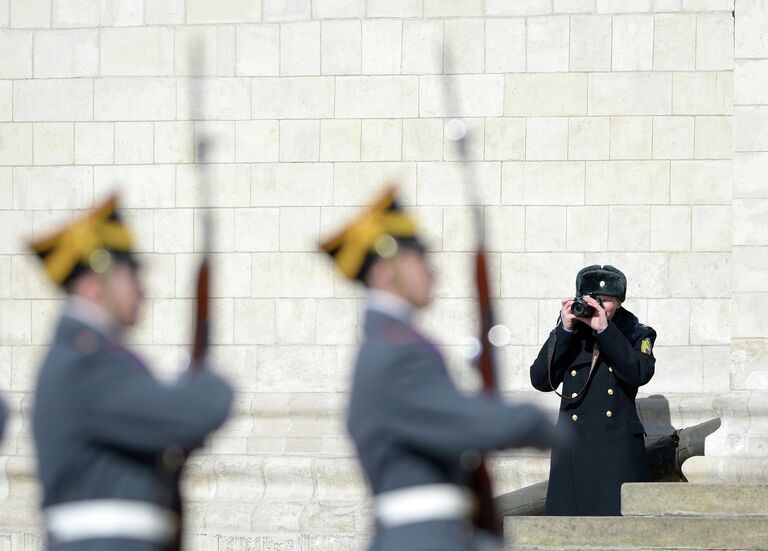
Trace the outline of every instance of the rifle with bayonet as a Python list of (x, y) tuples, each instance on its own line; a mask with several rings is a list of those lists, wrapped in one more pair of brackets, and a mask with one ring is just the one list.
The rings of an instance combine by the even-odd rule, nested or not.
[[(445, 133), (448, 139), (454, 142), (458, 151), (463, 173), (463, 182), (472, 214), (476, 244), (474, 254), (474, 273), (477, 292), (479, 323), (478, 347), (475, 362), (481, 378), (483, 392), (490, 394), (497, 394), (496, 367), (490, 337), (491, 331), (494, 326), (494, 316), (490, 293), (490, 281), (487, 254), (484, 244), (484, 218), (468, 153), (468, 132), (465, 122), (458, 118), (450, 118), (445, 125)], [(470, 488), (475, 497), (476, 507), (474, 522), (477, 528), (501, 538), (503, 537), (503, 528), (497, 514), (493, 498), (492, 484), (486, 465), (485, 459), (481, 456), (472, 474)], [(446, 116), (458, 115), (458, 103), (453, 92), (451, 77), (446, 75), (449, 59), (445, 58), (444, 62), (443, 87)]]
[[(205, 362), (208, 351), (210, 325), (209, 312), (211, 277), (212, 223), (208, 209), (211, 184), (209, 180), (207, 152), (208, 142), (206, 136), (195, 132), (195, 154), (194, 161), (200, 194), (202, 245), (202, 254), (196, 274), (196, 291), (194, 321), (194, 334), (188, 369), (189, 376), (193, 376), (201, 370)], [(177, 474), (179, 483), (175, 484), (178, 491), (174, 499), (175, 511), (177, 515), (177, 528), (173, 546), (173, 551), (180, 551), (183, 547), (184, 513), (180, 485), (184, 464), (189, 452), (185, 449)], [(190, 82), (190, 121), (203, 117), (203, 98), (201, 77), (193, 77)], [(191, 54), (191, 67), (203, 67), (202, 50), (200, 43), (193, 43)]]

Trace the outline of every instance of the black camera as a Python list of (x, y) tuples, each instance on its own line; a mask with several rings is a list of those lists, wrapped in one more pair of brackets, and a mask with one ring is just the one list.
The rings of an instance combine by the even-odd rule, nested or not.
[[(586, 302), (583, 297), (575, 297), (571, 308), (571, 312), (574, 316), (584, 318), (592, 317), (595, 313), (595, 309)], [(594, 299), (603, 307), (603, 302), (601, 298), (595, 295), (588, 295)]]

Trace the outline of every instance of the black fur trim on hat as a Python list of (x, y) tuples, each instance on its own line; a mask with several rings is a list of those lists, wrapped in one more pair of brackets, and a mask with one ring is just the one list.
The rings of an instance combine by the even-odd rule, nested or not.
[(591, 295), (602, 295), (616, 297), (621, 301), (625, 300), (626, 296), (627, 280), (625, 275), (618, 269), (610, 265), (591, 265), (580, 270), (577, 275), (576, 280), (576, 292), (577, 296)]

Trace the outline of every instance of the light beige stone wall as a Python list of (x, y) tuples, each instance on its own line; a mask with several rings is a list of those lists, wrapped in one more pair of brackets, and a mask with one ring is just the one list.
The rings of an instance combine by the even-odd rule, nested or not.
[(734, 98), (734, 171), (736, 175), (733, 205), (733, 259), (734, 269), (733, 292), (733, 345), (735, 358), (732, 382), (734, 389), (747, 390), (755, 389), (768, 390), (768, 373), (765, 361), (768, 350), (765, 327), (765, 308), (768, 304), (768, 281), (765, 276), (768, 259), (768, 220), (765, 215), (768, 207), (768, 187), (765, 170), (768, 166), (768, 93), (764, 86), (768, 77), (768, 43), (765, 36), (765, 19), (768, 14), (768, 7), (763, 3), (748, 4), (750, 17), (740, 21), (736, 44), (736, 61), (735, 74), (738, 84)]
[[(41, 277), (22, 240), (42, 233), (118, 188), (138, 235), (138, 247), (147, 267), (148, 298), (142, 322), (130, 339), (164, 377), (178, 372), (186, 360), (201, 209), (194, 167), (194, 136), (211, 136), (215, 259), (213, 357), (238, 386), (237, 416), (194, 461), (190, 476), (190, 526), (201, 549), (353, 549), (367, 529), (367, 501), (341, 422), (350, 368), (360, 327), (360, 292), (336, 275), (315, 244), (369, 201), (383, 181), (395, 181), (422, 221), (439, 274), (436, 303), (423, 324), (443, 346), (459, 379), (471, 386), (474, 376), (461, 359), (461, 340), (475, 331), (469, 212), (456, 153), (444, 136), (442, 115), (460, 115), (470, 127), (472, 165), (484, 214), (500, 320), (511, 329), (511, 343), (499, 350), (501, 385), (510, 398), (535, 400), (554, 410), (557, 400), (530, 390), (527, 369), (554, 322), (560, 298), (572, 294), (575, 272), (588, 263), (614, 263), (629, 275), (629, 308), (659, 332), (657, 374), (644, 392), (667, 397), (675, 427), (710, 418), (712, 395), (733, 389), (768, 388), (765, 372), (768, 291), (765, 286), (766, 208), (766, 84), (765, 3), (752, 0), (737, 5), (735, 34), (731, 0), (0, 0), (0, 344), (0, 387), (15, 413), (0, 451), (0, 519), (8, 531), (34, 532), (36, 491), (28, 420), (36, 369), (62, 299)], [(496, 463), (500, 492), (546, 477), (547, 456), (525, 450), (500, 456)], [(190, 123), (191, 76), (203, 74), (204, 110)], [(459, 107), (445, 108), (441, 75), (447, 57)], [(190, 64), (189, 44), (202, 41), (203, 66)], [(27, 549), (30, 535), (6, 535), (14, 549)]]
[(765, 176), (768, 127), (768, 96), (764, 90), (768, 72), (768, 5), (763, 1), (750, 0), (738, 3), (735, 33), (734, 109), (733, 152), (734, 185), (733, 189), (731, 335), (731, 391), (714, 400), (714, 409), (723, 420), (723, 427), (706, 440), (706, 457), (695, 458), (687, 463), (685, 470), (689, 479), (698, 481), (764, 483), (768, 478), (768, 377), (766, 370), (768, 343), (765, 330), (766, 280), (768, 273), (767, 225), (765, 218), (768, 181)]

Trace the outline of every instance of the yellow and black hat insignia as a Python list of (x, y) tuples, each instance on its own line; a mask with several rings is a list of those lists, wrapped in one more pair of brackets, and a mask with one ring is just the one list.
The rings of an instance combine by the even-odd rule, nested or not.
[(397, 202), (395, 188), (392, 186), (368, 209), (335, 236), (321, 244), (321, 248), (330, 255), (341, 272), (349, 279), (362, 279), (373, 258), (378, 257), (390, 258), (396, 255), (401, 245), (405, 245), (422, 250), (423, 246), (418, 239), (415, 219), (403, 211)]
[(115, 254), (129, 257), (133, 250), (133, 238), (130, 231), (120, 218), (117, 211), (117, 197), (113, 196), (97, 208), (50, 236), (30, 244), (30, 248), (42, 259), (45, 271), (52, 281), (58, 284), (65, 284), (77, 273), (84, 268), (100, 273), (107, 272)]

